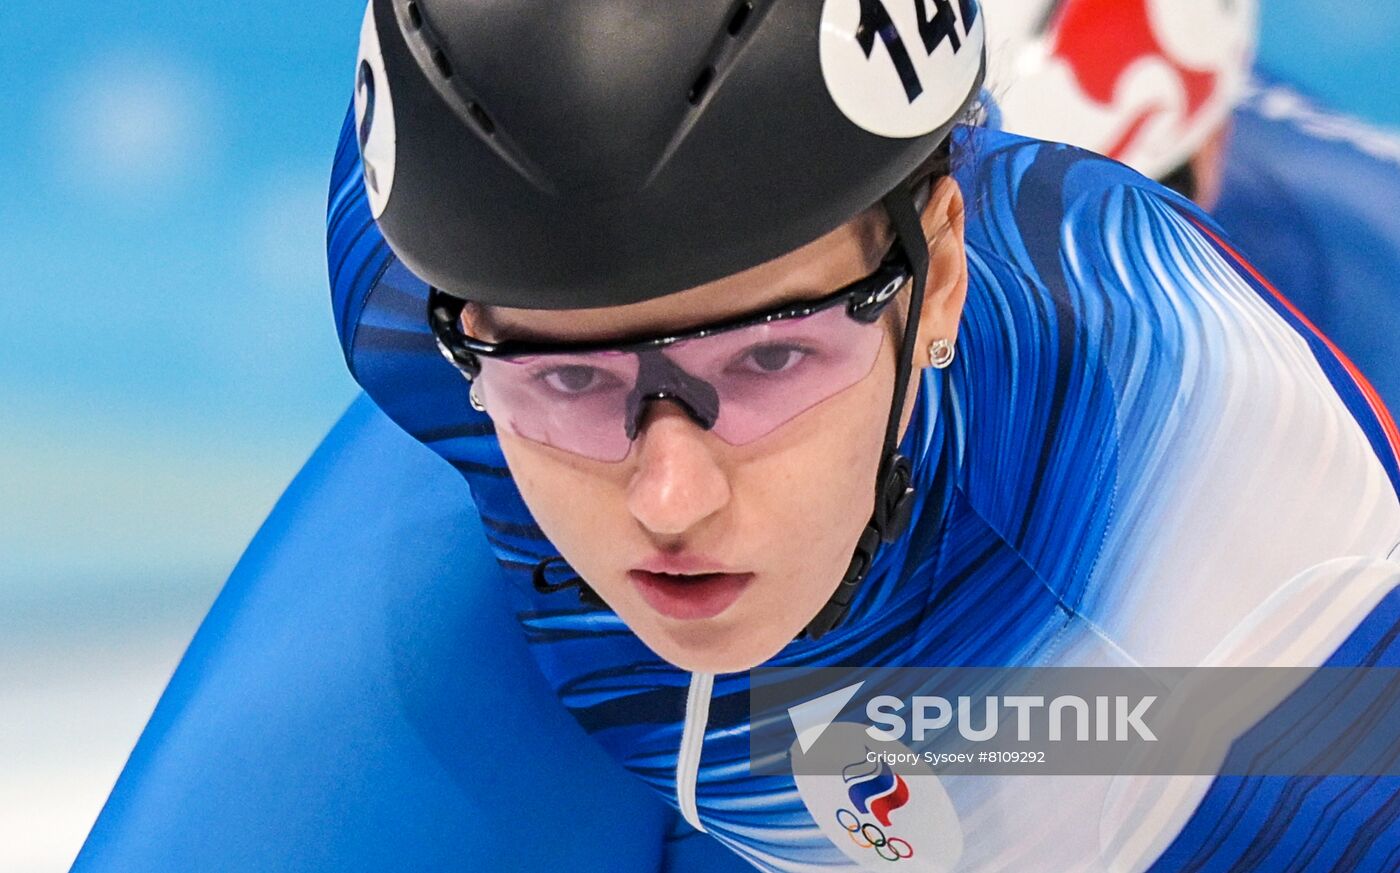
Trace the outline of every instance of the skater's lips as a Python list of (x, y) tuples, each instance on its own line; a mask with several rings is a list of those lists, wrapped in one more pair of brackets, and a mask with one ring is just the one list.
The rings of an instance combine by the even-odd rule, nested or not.
[(683, 574), (661, 573), (633, 569), (628, 575), (637, 593), (655, 612), (673, 620), (690, 621), (714, 618), (725, 611), (738, 600), (754, 578), (753, 573), (717, 573)]
[(730, 567), (723, 562), (705, 555), (681, 552), (679, 553), (658, 553), (635, 565), (632, 570), (647, 573), (673, 575), (741, 574), (745, 571)]

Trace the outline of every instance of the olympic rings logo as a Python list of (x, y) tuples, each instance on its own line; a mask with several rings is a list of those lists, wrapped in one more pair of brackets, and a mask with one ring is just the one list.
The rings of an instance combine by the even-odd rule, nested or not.
[(836, 811), (836, 821), (847, 833), (849, 839), (858, 847), (873, 849), (880, 858), (892, 862), (912, 858), (914, 854), (913, 847), (905, 840), (895, 837), (887, 837), (881, 828), (873, 823), (862, 823), (856, 813), (848, 809), (842, 808)]

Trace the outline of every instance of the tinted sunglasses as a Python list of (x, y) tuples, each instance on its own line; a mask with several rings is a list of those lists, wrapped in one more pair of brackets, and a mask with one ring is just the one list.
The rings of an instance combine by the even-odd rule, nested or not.
[(874, 367), (886, 333), (878, 320), (913, 274), (900, 246), (896, 245), (872, 273), (819, 299), (792, 304), (680, 333), (618, 342), (553, 344), (518, 341), (487, 342), (467, 335), (460, 326), (465, 301), (433, 289), (429, 296), (429, 319), (440, 350), (473, 384), (472, 399), (489, 413), (497, 427), (529, 440), (591, 459), (612, 462), (624, 460), (637, 436), (650, 401), (668, 400), (678, 405), (699, 425), (735, 447), (754, 441), (865, 378)]

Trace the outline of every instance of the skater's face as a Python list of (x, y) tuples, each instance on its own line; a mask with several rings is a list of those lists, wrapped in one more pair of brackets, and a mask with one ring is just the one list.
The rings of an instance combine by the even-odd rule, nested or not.
[[(895, 381), (896, 355), (909, 297), (908, 283), (874, 328), (873, 361), (848, 385), (750, 441), (724, 439), (675, 400), (651, 400), (641, 411), (635, 437), (620, 460), (600, 460), (575, 446), (558, 447), (529, 434), (483, 389), (510, 471), (536, 521), (567, 562), (658, 656), (684, 669), (707, 672), (744, 671), (769, 659), (795, 637), (826, 603), (848, 566), (855, 544), (872, 512), (876, 474)], [(554, 343), (579, 343), (680, 332), (790, 303), (820, 298), (875, 271), (893, 239), (882, 211), (871, 210), (829, 234), (787, 255), (726, 278), (662, 298), (625, 306), (564, 312), (467, 306), (461, 322), (467, 334), (488, 340), (523, 339)], [(928, 345), (938, 338), (955, 339), (966, 290), (961, 193), (952, 179), (942, 179), (922, 213), (923, 232), (931, 241), (929, 275), (914, 366), (928, 366)], [(912, 379), (900, 430), (907, 428), (917, 381)], [(492, 373), (483, 369), (481, 390)]]

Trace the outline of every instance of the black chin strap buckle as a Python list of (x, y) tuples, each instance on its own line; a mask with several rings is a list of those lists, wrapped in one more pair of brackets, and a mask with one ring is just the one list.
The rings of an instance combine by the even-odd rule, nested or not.
[(535, 590), (542, 594), (559, 593), (575, 587), (578, 591), (579, 599), (584, 605), (597, 608), (605, 607), (605, 603), (589, 585), (577, 575), (573, 575), (561, 582), (555, 583), (549, 581), (547, 574), (549, 568), (555, 565), (567, 569), (567, 565), (563, 556), (556, 556), (539, 561), (532, 572), (532, 584)]
[(914, 502), (914, 490), (912, 486), (912, 466), (909, 460), (901, 454), (896, 453), (887, 458), (876, 499), (876, 507), (872, 525), (879, 530), (881, 540), (886, 543), (893, 543), (904, 533), (909, 524)]

